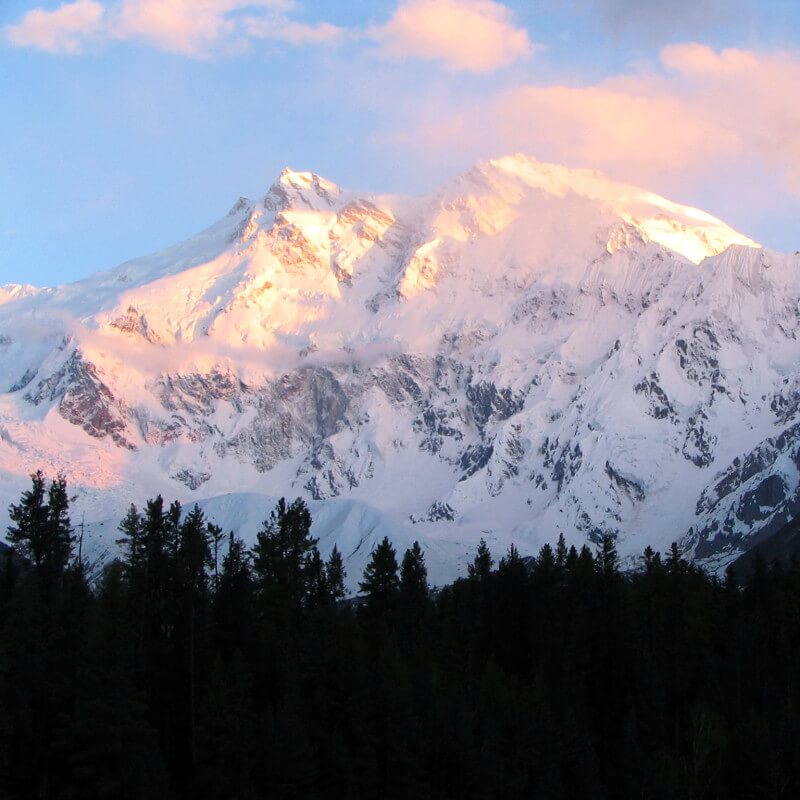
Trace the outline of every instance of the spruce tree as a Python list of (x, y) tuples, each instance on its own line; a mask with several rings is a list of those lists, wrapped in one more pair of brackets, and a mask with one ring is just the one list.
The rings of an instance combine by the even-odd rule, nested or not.
[(381, 543), (372, 551), (370, 560), (365, 568), (362, 581), (358, 585), (365, 599), (365, 607), (370, 614), (377, 616), (384, 616), (394, 608), (399, 590), (398, 565), (395, 550), (388, 538), (384, 537)]
[(74, 539), (69, 516), (69, 503), (64, 475), (58, 475), (46, 492), (43, 473), (39, 470), (31, 476), (32, 488), (23, 493), (20, 504), (10, 506), (9, 515), (14, 525), (8, 527), (8, 539), (23, 558), (31, 562), (37, 572), (50, 583), (62, 577), (71, 559)]
[(121, 547), (125, 565), (130, 574), (135, 574), (141, 571), (144, 558), (144, 552), (142, 532), (142, 517), (135, 505), (131, 504), (125, 516), (117, 528), (121, 535), (115, 542)]
[(477, 552), (472, 562), (468, 566), (468, 576), (471, 580), (480, 581), (486, 580), (491, 573), (494, 562), (485, 540), (481, 537), (477, 550)]
[(665, 560), (665, 564), (668, 574), (673, 575), (673, 576), (683, 574), (686, 570), (688, 565), (682, 558), (680, 551), (676, 542), (673, 542)]
[(20, 503), (9, 507), (9, 516), (14, 525), (8, 527), (8, 540), (22, 557), (31, 562), (38, 572), (47, 558), (46, 526), (47, 514), (45, 480), (42, 472), (38, 471), (31, 475), (32, 486), (30, 490), (23, 492)]
[(214, 589), (218, 587), (219, 581), (220, 553), (222, 544), (225, 537), (220, 526), (212, 523), (208, 523), (207, 528), (209, 537), (211, 544), (212, 561), (213, 567)]
[(501, 576), (505, 577), (509, 576), (522, 577), (526, 576), (526, 569), (518, 550), (516, 546), (512, 543), (509, 547), (507, 554), (500, 561), (498, 568), (498, 572)]
[(331, 600), (325, 566), (318, 549), (313, 547), (307, 564), (306, 589), (304, 603), (307, 608), (316, 608), (328, 604)]
[(560, 571), (566, 567), (568, 555), (568, 550), (563, 532), (560, 532), (556, 548), (555, 555), (556, 565)]
[(607, 579), (614, 577), (618, 574), (619, 560), (614, 537), (609, 534), (604, 534), (601, 540), (595, 559), (595, 563), (598, 574)]
[(325, 567), (327, 576), (328, 588), (332, 601), (336, 602), (344, 598), (346, 593), (345, 586), (346, 572), (341, 554), (336, 545), (334, 546)]
[(318, 541), (310, 533), (312, 519), (305, 503), (300, 497), (290, 504), (283, 497), (257, 534), (257, 541), (253, 551), (253, 568), (262, 594), (281, 605), (291, 608), (298, 608), (305, 602), (309, 587), (309, 566), (313, 551)]
[(215, 634), (221, 654), (226, 659), (238, 650), (244, 651), (252, 641), (251, 630), (254, 592), (249, 553), (243, 541), (237, 538), (230, 531), (228, 550), (222, 561), (218, 588), (214, 596), (214, 614)]
[(47, 530), (47, 552), (50, 570), (53, 577), (61, 576), (66, 570), (73, 556), (73, 545), (75, 541), (69, 515), (69, 502), (66, 479), (60, 474), (51, 482), (48, 493), (47, 516), (46, 526)]
[(429, 598), (430, 591), (427, 581), (427, 570), (423, 553), (418, 541), (415, 541), (411, 548), (407, 549), (403, 558), (400, 570), (399, 599), (403, 606), (409, 609), (418, 609), (424, 606)]

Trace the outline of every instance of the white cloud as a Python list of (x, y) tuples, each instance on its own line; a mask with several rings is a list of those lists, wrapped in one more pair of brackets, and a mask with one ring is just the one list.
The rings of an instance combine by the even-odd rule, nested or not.
[(306, 23), (295, 18), (296, 0), (108, 0), (103, 4), (94, 0), (76, 0), (51, 11), (36, 9), (26, 13), (18, 23), (5, 27), (3, 36), (14, 46), (29, 47), (55, 53), (78, 54), (92, 41), (139, 41), (160, 50), (195, 58), (206, 58), (226, 52), (236, 52), (253, 40), (271, 40), (293, 46), (338, 44), (346, 40), (376, 43), (378, 55), (388, 60), (419, 59), (438, 61), (449, 71), (491, 72), (530, 55), (535, 50), (525, 29), (515, 25), (510, 9), (496, 0), (402, 0), (387, 23), (364, 30), (346, 29), (327, 22)]
[(710, 176), (759, 173), (780, 178), (786, 190), (800, 197), (800, 107), (795, 101), (800, 83), (800, 53), (763, 53), (731, 49), (718, 51), (701, 44), (680, 44), (662, 48), (658, 64), (649, 70), (626, 73), (583, 86), (524, 84), (472, 100), (416, 104), (421, 109), (415, 121), (401, 125), (396, 118), (390, 134), (382, 139), (434, 162), (457, 159), (464, 163), (488, 155), (525, 151), (545, 160), (601, 168), (621, 178), (642, 184), (668, 186), (707, 183)]
[(65, 54), (76, 54), (81, 53), (85, 40), (98, 34), (102, 28), (104, 12), (103, 6), (93, 0), (76, 0), (75, 2), (63, 4), (53, 11), (38, 9), (31, 10), (23, 16), (19, 23), (5, 26), (3, 30), (6, 39), (13, 45), (19, 47), (32, 47), (46, 52)]
[(14, 46), (29, 47), (55, 53), (76, 54), (82, 52), (86, 43), (92, 40), (142, 41), (158, 49), (195, 58), (205, 58), (235, 47), (251, 38), (268, 38), (292, 45), (321, 44), (341, 38), (342, 30), (327, 23), (308, 25), (290, 19), (289, 14), (295, 7), (294, 0), (119, 0), (104, 6), (94, 0), (77, 0), (52, 11), (36, 9), (26, 13), (19, 22), (4, 29), (5, 38)]
[(378, 42), (381, 54), (388, 59), (414, 58), (441, 61), (450, 71), (491, 72), (532, 54), (533, 46), (525, 29), (515, 26), (511, 12), (506, 6), (492, 0), (404, 0), (387, 24), (370, 29), (369, 35)]

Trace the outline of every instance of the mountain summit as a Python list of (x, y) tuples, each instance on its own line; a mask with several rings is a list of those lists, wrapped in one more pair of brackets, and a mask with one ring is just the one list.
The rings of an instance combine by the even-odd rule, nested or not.
[(479, 537), (501, 550), (513, 540), (523, 552), (563, 534), (576, 543), (613, 533), (623, 554), (678, 541), (690, 555), (721, 565), (800, 509), (800, 346), (800, 257), (772, 253), (708, 214), (586, 170), (568, 169), (519, 155), (480, 163), (435, 193), (419, 198), (352, 193), (313, 173), (284, 170), (262, 199), (240, 199), (223, 219), (186, 242), (69, 285), (48, 289), (0, 287), (0, 487), (7, 507), (35, 468), (66, 471), (99, 549), (114, 541), (113, 520), (127, 505), (159, 492), (202, 504), (224, 524), (250, 534), (275, 495), (303, 495), (313, 502), (324, 547), (338, 542), (356, 576), (374, 541), (387, 533), (400, 545), (418, 539), (426, 546), (434, 580), (452, 578)]

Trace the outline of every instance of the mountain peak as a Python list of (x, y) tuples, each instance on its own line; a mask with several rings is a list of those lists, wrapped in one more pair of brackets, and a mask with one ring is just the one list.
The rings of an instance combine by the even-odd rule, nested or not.
[(265, 205), (268, 209), (277, 210), (284, 209), (291, 205), (298, 204), (317, 209), (333, 206), (336, 199), (342, 193), (339, 186), (315, 173), (306, 171), (296, 171), (285, 166), (265, 197)]
[(512, 541), (534, 553), (542, 535), (571, 537), (577, 545), (605, 533), (618, 537), (622, 556), (681, 538), (704, 558), (739, 547), (765, 522), (799, 506), (800, 420), (800, 257), (767, 252), (711, 215), (589, 170), (573, 169), (516, 155), (484, 162), (429, 196), (403, 197), (351, 194), (312, 172), (282, 171), (263, 200), (239, 200), (231, 214), (185, 242), (70, 285), (39, 291), (22, 286), (0, 287), (0, 513), (35, 469), (67, 470), (90, 523), (115, 516), (134, 502), (169, 488), (183, 503), (263, 489), (266, 480), (276, 493), (331, 502), (315, 537), (352, 555), (347, 569), (355, 574), (381, 519), (395, 541), (427, 541), (439, 576), (453, 577), (459, 556), (484, 535), (500, 552)]
[(732, 245), (760, 247), (756, 242), (705, 211), (675, 202), (650, 191), (612, 179), (596, 169), (576, 168), (543, 162), (525, 154), (516, 154), (479, 163), (468, 175), (480, 174), (493, 185), (511, 183), (515, 184), (527, 192), (533, 190), (561, 200), (577, 197), (588, 199), (620, 219), (623, 223), (636, 229), (645, 242), (649, 241), (665, 246), (697, 264), (707, 257), (719, 254)]

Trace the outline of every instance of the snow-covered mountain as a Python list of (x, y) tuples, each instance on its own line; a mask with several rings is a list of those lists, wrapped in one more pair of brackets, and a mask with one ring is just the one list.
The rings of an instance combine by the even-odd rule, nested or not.
[(36, 468), (65, 471), (75, 495), (73, 519), (84, 519), (97, 549), (112, 545), (115, 524), (127, 505), (157, 494), (201, 504), (221, 522), (251, 537), (276, 495), (303, 496), (313, 502), (324, 547), (340, 542), (355, 582), (375, 539), (387, 533), (402, 547), (416, 539), (426, 544), (433, 580), (453, 578), (483, 536), (498, 554), (513, 540), (524, 554), (559, 535), (576, 544), (613, 532), (624, 555), (679, 540), (690, 555), (720, 565), (737, 555), (753, 534), (776, 528), (800, 507), (800, 257), (767, 251), (712, 216), (586, 170), (573, 170), (517, 156), (482, 163), (425, 198), (351, 193), (314, 174), (284, 170), (263, 198), (238, 201), (224, 219), (185, 243), (60, 288), (0, 287), (0, 499), (4, 511)]

